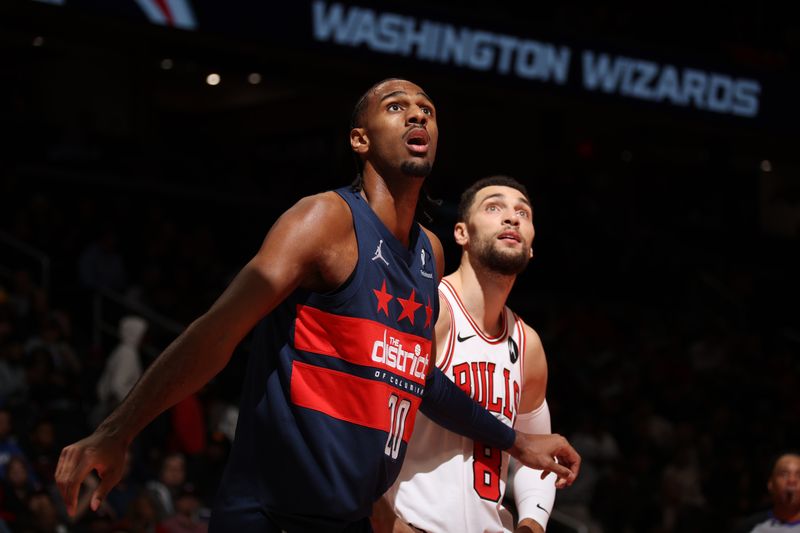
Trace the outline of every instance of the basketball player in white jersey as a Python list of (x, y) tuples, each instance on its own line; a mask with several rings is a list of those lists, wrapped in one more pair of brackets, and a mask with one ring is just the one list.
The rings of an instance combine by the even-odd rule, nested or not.
[[(512, 178), (493, 176), (478, 181), (462, 194), (454, 236), (462, 251), (461, 263), (456, 271), (443, 279), (439, 287), (440, 313), (435, 329), (437, 345), (437, 366), (476, 401), (506, 424), (530, 433), (551, 433), (550, 416), (545, 398), (547, 365), (539, 335), (504, 305), (518, 275), (531, 259), (534, 234), (531, 205), (525, 187)], [(555, 477), (551, 475), (542, 480), (541, 472), (518, 466), (508, 485), (509, 455), (444, 429), (423, 415), (419, 415), (407, 453), (406, 460), (397, 481), (373, 510), (373, 525), (377, 531), (424, 531), (430, 533), (460, 532), (467, 533), (513, 531), (521, 533), (541, 532), (545, 530), (555, 497)], [(503, 506), (503, 497), (509, 484), (512, 488), (519, 519), (515, 529), (511, 513)]]

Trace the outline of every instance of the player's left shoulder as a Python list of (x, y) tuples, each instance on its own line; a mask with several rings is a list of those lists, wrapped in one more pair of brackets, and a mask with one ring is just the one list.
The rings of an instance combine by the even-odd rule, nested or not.
[(525, 341), (524, 355), (526, 367), (539, 368), (547, 366), (546, 357), (541, 338), (537, 331), (518, 316), (518, 315), (514, 315), (521, 324), (524, 333)]
[(444, 254), (443, 247), (440, 240), (431, 230), (420, 224), (420, 227), (427, 237), (431, 244), (431, 251), (436, 261), (437, 275), (438, 276), (437, 283), (440, 282), (443, 275), (444, 267)]

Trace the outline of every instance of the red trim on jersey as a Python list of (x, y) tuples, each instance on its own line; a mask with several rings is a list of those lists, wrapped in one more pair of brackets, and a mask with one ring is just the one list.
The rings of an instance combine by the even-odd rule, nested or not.
[(403, 431), (403, 441), (408, 442), (413, 430), (416, 413), (422, 399), (412, 394), (403, 394), (401, 390), (383, 382), (367, 379), (330, 369), (295, 361), (292, 366), (291, 387), (291, 400), (295, 405), (318, 411), (334, 418), (389, 433), (391, 421), (389, 397), (394, 394), (411, 402), (411, 408), (406, 419)]
[(452, 357), (454, 352), (456, 331), (455, 326), (455, 315), (449, 301), (446, 297), (442, 297), (446, 305), (451, 318), (450, 327), (441, 366), (438, 367), (444, 372), (447, 373), (450, 367), (452, 361)]
[[(516, 326), (519, 330), (520, 348), (520, 388), (524, 388), (524, 384), (526, 379), (525, 368), (525, 362), (526, 344), (527, 340), (523, 322), (516, 314), (512, 312), (515, 320)], [(515, 422), (519, 407), (519, 398), (515, 399), (514, 416), (512, 420), (512, 426)]]
[(337, 315), (323, 311), (313, 307), (298, 305), (295, 326), (294, 345), (296, 349), (338, 358), (360, 365), (389, 371), (407, 378), (420, 385), (424, 385), (430, 359), (431, 341), (422, 337), (400, 331), (371, 320)]
[(476, 334), (486, 342), (490, 344), (497, 344), (503, 341), (507, 334), (507, 322), (505, 314), (505, 308), (504, 306), (502, 317), (503, 329), (497, 337), (490, 337), (483, 333), (471, 316), (467, 310), (460, 297), (452, 285), (446, 279), (442, 279), (441, 284), (445, 285), (451, 293), (460, 309), (474, 330)]
[(515, 320), (516, 325), (519, 331), (520, 347), (520, 352), (519, 356), (520, 360), (520, 374), (521, 380), (524, 384), (525, 378), (525, 357), (524, 357), (526, 349), (526, 336), (524, 328), (524, 324), (522, 320), (516, 314), (512, 312)]

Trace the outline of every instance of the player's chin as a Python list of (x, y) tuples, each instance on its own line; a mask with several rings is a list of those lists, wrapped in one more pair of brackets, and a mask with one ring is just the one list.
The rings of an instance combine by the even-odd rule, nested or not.
[(426, 177), (431, 173), (433, 164), (432, 162), (426, 158), (421, 158), (413, 157), (403, 161), (400, 167), (402, 172), (407, 176), (416, 177)]

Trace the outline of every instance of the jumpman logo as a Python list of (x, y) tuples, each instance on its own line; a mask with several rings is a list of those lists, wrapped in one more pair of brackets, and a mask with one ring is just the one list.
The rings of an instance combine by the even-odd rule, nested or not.
[(372, 259), (372, 261), (379, 259), (384, 262), (388, 267), (390, 265), (389, 264), (387, 260), (383, 257), (382, 252), (382, 245), (383, 241), (381, 238), (378, 245), (374, 256)]

